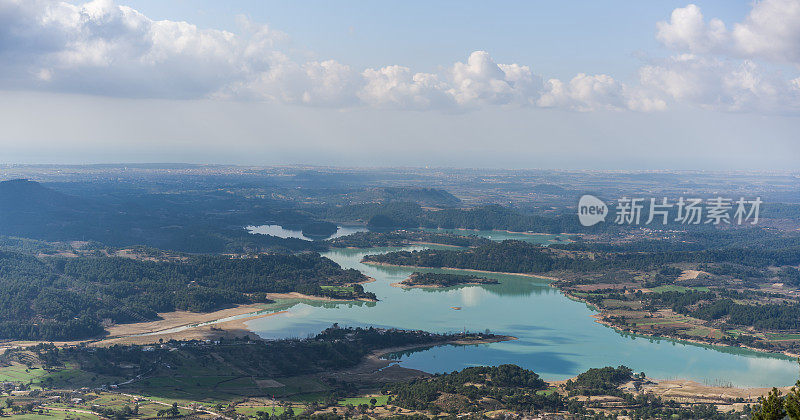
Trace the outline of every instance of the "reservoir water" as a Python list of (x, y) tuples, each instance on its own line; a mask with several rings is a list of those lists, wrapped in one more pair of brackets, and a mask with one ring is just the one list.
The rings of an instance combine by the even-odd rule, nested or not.
[[(252, 234), (264, 234), (284, 238), (294, 238), (312, 241), (317, 239), (306, 236), (301, 230), (296, 230), (288, 229), (276, 224), (272, 224), (268, 225), (248, 226), (245, 229)], [(322, 239), (330, 239), (348, 235), (358, 232), (366, 231), (366, 227), (339, 226), (337, 230), (333, 235)]]
[[(436, 332), (484, 331), (513, 336), (519, 340), (471, 346), (443, 346), (390, 355), (404, 366), (430, 372), (448, 372), (470, 366), (512, 363), (532, 370), (549, 380), (566, 379), (593, 367), (626, 365), (636, 372), (644, 371), (650, 377), (662, 379), (686, 378), (710, 385), (757, 386), (783, 386), (793, 384), (798, 377), (798, 363), (790, 358), (735, 348), (700, 345), (672, 340), (626, 335), (595, 322), (591, 315), (597, 313), (583, 303), (571, 300), (549, 285), (547, 280), (524, 276), (500, 274), (480, 274), (485, 277), (499, 280), (500, 284), (462, 286), (444, 289), (402, 289), (390, 285), (406, 278), (414, 271), (451, 272), (470, 272), (466, 270), (417, 269), (368, 265), (360, 262), (364, 255), (392, 251), (402, 248), (373, 248), (369, 249), (338, 249), (322, 254), (346, 268), (356, 268), (377, 281), (363, 285), (376, 294), (381, 301), (336, 303), (307, 301), (296, 303), (283, 314), (249, 321), (247, 325), (254, 332), (265, 338), (305, 337), (337, 323), (341, 326), (369, 326), (424, 330)], [(528, 240), (550, 243), (555, 238), (542, 235), (525, 235)], [(404, 249), (419, 249), (423, 247), (405, 247)]]

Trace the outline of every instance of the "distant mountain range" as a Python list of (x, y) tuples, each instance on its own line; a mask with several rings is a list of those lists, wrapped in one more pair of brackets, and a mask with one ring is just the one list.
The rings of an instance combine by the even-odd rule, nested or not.
[(461, 200), (445, 190), (441, 189), (429, 188), (397, 187), (387, 187), (383, 188), (377, 188), (366, 191), (372, 192), (376, 195), (377, 201), (388, 202), (394, 201), (407, 202), (414, 202), (422, 206), (441, 207), (451, 207), (461, 204)]
[(65, 194), (25, 178), (0, 182), (0, 235), (21, 237), (53, 241), (70, 241), (77, 240), (96, 241), (111, 246), (143, 245), (188, 252), (239, 252), (246, 249), (252, 251), (281, 249), (296, 250), (314, 249), (315, 245), (303, 240), (249, 234), (242, 228), (254, 219), (267, 219), (276, 216), (272, 209), (238, 201), (227, 196), (220, 197), (213, 192), (178, 196), (166, 194), (127, 193), (115, 196), (95, 194), (85, 198)]
[(85, 199), (67, 195), (46, 187), (36, 182), (22, 179), (0, 182), (0, 233), (11, 236), (48, 237), (50, 232), (61, 229), (70, 224), (81, 224), (92, 214), (102, 211), (102, 207)]

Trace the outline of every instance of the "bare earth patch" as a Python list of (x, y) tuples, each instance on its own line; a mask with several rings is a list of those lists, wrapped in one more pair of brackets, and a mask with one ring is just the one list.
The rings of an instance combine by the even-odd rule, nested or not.
[(709, 274), (702, 271), (694, 270), (683, 270), (683, 271), (680, 276), (675, 280), (678, 281), (682, 281), (695, 279), (701, 274)]
[[(97, 346), (107, 346), (117, 344), (151, 344), (157, 342), (161, 339), (167, 341), (171, 339), (180, 340), (187, 340), (196, 339), (200, 340), (239, 337), (246, 335), (255, 338), (258, 337), (247, 329), (245, 322), (255, 319), (285, 313), (285, 311), (258, 314), (257, 312), (263, 308), (263, 304), (249, 304), (207, 313), (196, 313), (185, 311), (179, 311), (158, 314), (163, 319), (155, 321), (131, 324), (113, 325), (108, 328), (109, 337), (91, 344)], [(205, 325), (197, 325), (216, 321), (221, 319), (253, 313), (253, 316)], [(180, 327), (186, 327), (180, 331), (172, 332), (165, 332)], [(161, 335), (159, 331), (165, 331)]]
[[(742, 398), (751, 402), (756, 401), (758, 397), (766, 395), (772, 388), (741, 388), (712, 386), (704, 385), (694, 381), (688, 380), (656, 380), (642, 386), (642, 392), (651, 392), (666, 399), (672, 399), (680, 402), (697, 403), (727, 404), (732, 400)], [(778, 388), (785, 394), (791, 387)]]

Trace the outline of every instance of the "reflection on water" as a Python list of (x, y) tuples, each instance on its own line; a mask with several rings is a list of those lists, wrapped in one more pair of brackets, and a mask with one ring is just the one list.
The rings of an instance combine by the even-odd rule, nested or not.
[(457, 229), (446, 229), (440, 228), (436, 229), (426, 228), (421, 229), (426, 232), (443, 233), (450, 233), (465, 236), (478, 236), (490, 239), (494, 241), (513, 240), (517, 240), (545, 245), (549, 245), (554, 243), (567, 242), (569, 235), (549, 234), (514, 232), (499, 231), (497, 230), (479, 230)]
[(301, 230), (286, 229), (280, 225), (274, 224), (269, 225), (247, 226), (246, 228), (250, 234), (262, 234), (274, 236), (282, 238), (295, 238), (309, 241), (335, 238), (348, 235), (359, 232), (367, 231), (366, 227), (339, 226), (337, 232), (330, 236), (317, 238), (304, 235)]
[[(504, 274), (485, 274), (501, 284), (467, 285), (443, 289), (406, 289), (389, 286), (406, 278), (416, 269), (361, 264), (360, 260), (365, 254), (393, 251), (401, 248), (377, 248), (368, 250), (342, 249), (324, 254), (345, 268), (355, 268), (377, 280), (364, 285), (366, 290), (376, 293), (380, 302), (305, 302), (294, 305), (284, 314), (246, 322), (252, 330), (265, 338), (304, 337), (314, 334), (334, 323), (344, 326), (369, 326), (424, 330), (436, 332), (485, 331), (516, 336), (518, 340), (474, 346), (443, 346), (401, 353), (393, 355), (403, 366), (430, 372), (448, 372), (470, 366), (511, 363), (533, 370), (550, 380), (566, 379), (593, 367), (627, 365), (637, 372), (643, 371), (652, 377), (664, 379), (686, 378), (709, 384), (730, 383), (739, 386), (781, 386), (793, 384), (798, 374), (796, 362), (790, 359), (734, 348), (722, 348), (623, 334), (595, 322), (591, 317), (595, 312), (582, 303), (568, 299), (544, 279)], [(424, 270), (431, 271), (466, 272), (462, 270)]]
[(453, 270), (422, 268), (415, 268), (411, 269), (402, 267), (380, 266), (374, 266), (375, 270), (386, 276), (398, 276), (405, 280), (411, 272), (440, 273), (451, 273), (455, 272), (478, 276), (499, 281), (501, 283), (481, 285), (477, 288), (472, 285), (459, 285), (441, 289), (431, 288), (419, 288), (413, 290), (425, 293), (440, 293), (444, 291), (461, 289), (463, 293), (475, 293), (480, 290), (500, 296), (527, 296), (531, 294), (554, 293), (559, 293), (548, 285), (548, 281), (540, 278), (492, 273), (487, 273), (469, 270)]

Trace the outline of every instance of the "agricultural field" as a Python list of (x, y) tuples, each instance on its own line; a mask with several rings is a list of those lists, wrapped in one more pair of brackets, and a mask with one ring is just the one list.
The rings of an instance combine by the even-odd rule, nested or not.
[(709, 291), (709, 288), (704, 286), (698, 287), (689, 287), (678, 285), (671, 284), (667, 285), (663, 285), (647, 289), (655, 293), (668, 292), (672, 292), (672, 291), (676, 292), (699, 291), (705, 292)]
[(151, 397), (217, 403), (243, 397), (251, 397), (265, 395), (278, 398), (301, 397), (305, 394), (315, 394), (326, 393), (330, 388), (314, 377), (308, 376), (302, 376), (283, 378), (261, 378), (238, 375), (210, 375), (205, 372), (200, 372), (196, 375), (187, 375), (180, 376), (160, 376), (148, 378), (140, 383), (133, 384), (129, 389), (133, 392)]
[(371, 405), (371, 400), (374, 399), (377, 401), (375, 406), (382, 406), (386, 405), (388, 400), (388, 396), (384, 395), (367, 395), (367, 396), (352, 398), (346, 398), (339, 401), (338, 404), (344, 406), (349, 404), (356, 406), (363, 404)]
[(115, 383), (121, 379), (119, 378), (89, 373), (81, 370), (73, 364), (68, 364), (62, 368), (50, 368), (46, 369), (40, 365), (27, 365), (15, 362), (13, 362), (8, 365), (0, 367), (0, 382), (19, 382), (29, 384), (33, 389), (42, 387), (53, 388), (67, 388), (95, 387), (107, 384)]
[(11, 420), (65, 420), (69, 419), (74, 420), (99, 420), (100, 417), (94, 414), (80, 413), (72, 411), (44, 410), (43, 414), (34, 414), (30, 413), (20, 414), (14, 414), (6, 417)]

